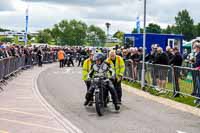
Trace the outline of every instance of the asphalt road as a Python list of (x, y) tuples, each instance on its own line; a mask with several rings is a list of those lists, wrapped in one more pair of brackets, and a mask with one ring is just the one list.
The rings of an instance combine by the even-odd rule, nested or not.
[(41, 73), (38, 79), (38, 87), (41, 93), (48, 102), (58, 111), (80, 129), (85, 133), (180, 133), (200, 133), (200, 118), (191, 114), (182, 112), (180, 111), (166, 106), (143, 98), (129, 92), (123, 91), (123, 104), (120, 113), (115, 113), (113, 106), (110, 104), (108, 109), (103, 117), (97, 117), (94, 107), (84, 107), (83, 105), (86, 88), (83, 81), (81, 79), (81, 68), (67, 68), (61, 69), (57, 67), (53, 67)]

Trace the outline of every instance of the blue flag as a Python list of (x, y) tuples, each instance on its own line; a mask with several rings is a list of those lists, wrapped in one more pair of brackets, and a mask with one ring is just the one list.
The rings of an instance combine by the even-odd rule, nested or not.
[(28, 7), (26, 10), (26, 21), (25, 34), (24, 40), (25, 42), (25, 46), (27, 44), (28, 40), (27, 36), (28, 34), (28, 22), (29, 18), (28, 13)]
[(140, 33), (140, 20), (139, 15), (136, 20), (136, 25), (137, 33)]

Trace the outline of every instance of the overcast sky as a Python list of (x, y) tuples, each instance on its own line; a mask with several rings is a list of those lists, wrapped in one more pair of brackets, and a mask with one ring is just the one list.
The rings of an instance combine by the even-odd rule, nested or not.
[[(143, 0), (0, 0), (0, 27), (5, 28), (16, 30), (23, 30), (25, 23), (25, 9), (29, 6), (29, 14), (30, 18), (29, 27), (30, 31), (36, 31), (45, 28), (51, 27), (63, 19), (76, 19), (81, 20), (89, 24), (93, 24), (99, 26), (105, 30), (105, 23), (110, 21), (111, 25), (111, 34), (119, 30), (123, 31), (127, 33), (131, 32), (135, 25), (135, 21), (138, 14), (143, 21)], [(174, 18), (181, 9), (187, 9), (192, 17), (196, 23), (200, 22), (200, 16), (199, 14), (200, 10), (199, 6), (200, 4), (200, 0), (147, 0), (147, 22), (151, 24), (151, 22), (159, 24), (163, 27), (165, 27), (169, 24), (174, 24), (175, 22)]]

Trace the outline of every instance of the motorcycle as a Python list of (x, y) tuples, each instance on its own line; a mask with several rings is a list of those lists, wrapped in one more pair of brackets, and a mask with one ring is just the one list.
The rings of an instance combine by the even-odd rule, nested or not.
[(79, 61), (80, 55), (78, 52), (75, 57), (75, 62), (77, 63)]
[(70, 54), (67, 54), (66, 58), (65, 59), (65, 66), (66, 64), (69, 68), (72, 63), (71, 62), (72, 58)]
[(109, 94), (105, 92), (108, 92), (108, 83), (110, 79), (106, 78), (105, 74), (99, 73), (93, 76), (95, 77), (92, 79), (91, 80), (91, 87), (95, 88), (94, 89), (94, 93), (95, 105), (96, 111), (99, 116), (103, 116), (105, 109), (105, 108), (110, 101)]

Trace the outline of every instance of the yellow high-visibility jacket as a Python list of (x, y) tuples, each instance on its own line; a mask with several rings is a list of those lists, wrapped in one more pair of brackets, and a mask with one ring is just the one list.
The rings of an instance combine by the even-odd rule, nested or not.
[(123, 58), (117, 55), (116, 54), (115, 65), (114, 64), (110, 58), (108, 58), (107, 57), (106, 62), (109, 63), (112, 68), (115, 72), (117, 80), (118, 80), (120, 76), (123, 77), (125, 70), (125, 64)]
[(89, 58), (85, 60), (83, 64), (82, 73), (82, 80), (86, 81), (88, 78), (88, 73), (90, 72), (92, 64), (92, 62), (90, 58)]

